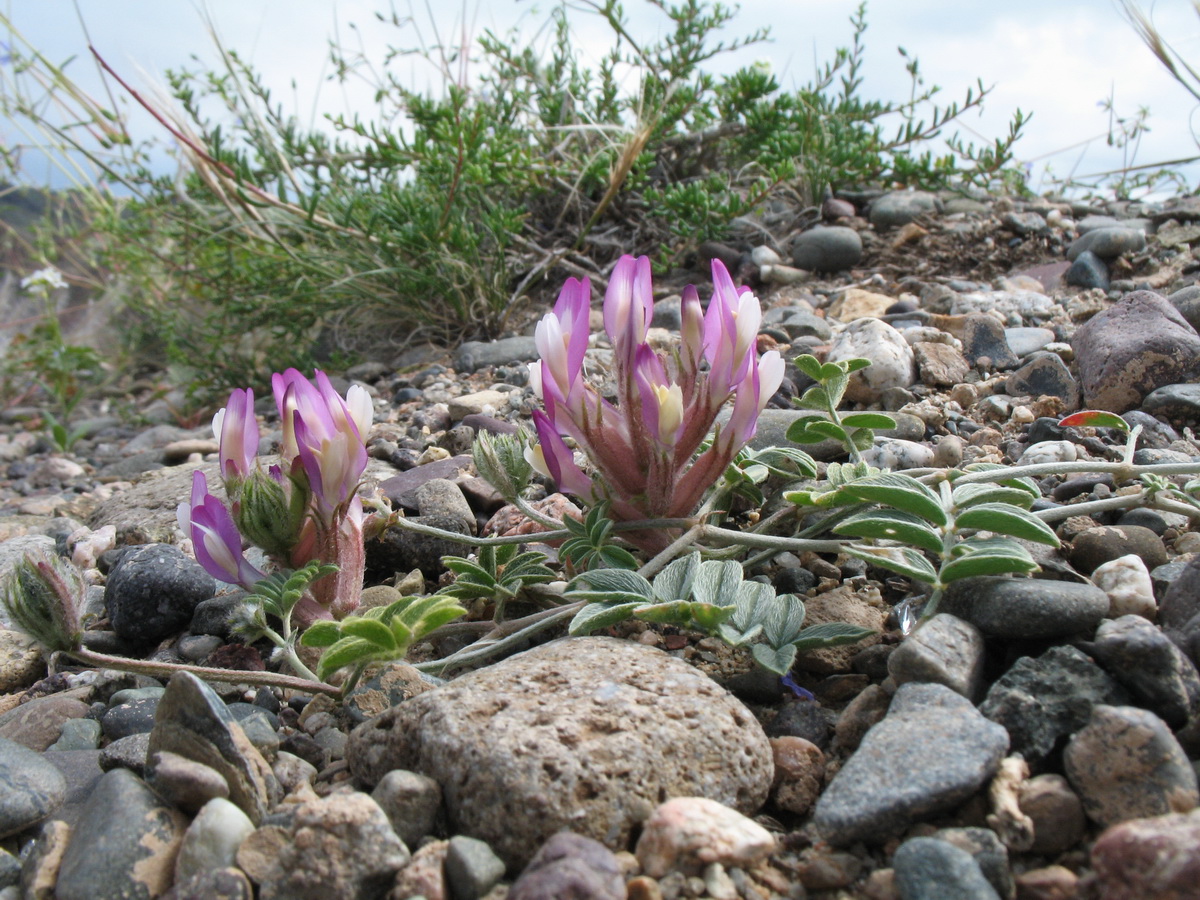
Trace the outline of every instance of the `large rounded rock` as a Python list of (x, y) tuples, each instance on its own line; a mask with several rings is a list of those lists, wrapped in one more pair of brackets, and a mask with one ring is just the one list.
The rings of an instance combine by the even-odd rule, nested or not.
[(179, 548), (165, 544), (152, 544), (133, 548), (127, 552), (110, 575), (105, 590), (105, 606), (114, 631), (123, 639), (139, 646), (147, 646), (184, 629), (190, 622), (196, 606), (202, 601), (212, 598), (217, 583), (198, 563), (184, 555)]
[(485, 839), (513, 870), (525, 864), (535, 849), (557, 831), (570, 830), (624, 850), (633, 831), (668, 796), (702, 796), (752, 815), (766, 799), (773, 777), (772, 750), (755, 717), (723, 688), (684, 662), (637, 643), (593, 637), (563, 640), (539, 647), (420, 695), (359, 726), (351, 736), (346, 759), (359, 782), (374, 784), (398, 767), (427, 774), (442, 785), (451, 832)]
[(851, 268), (861, 260), (863, 253), (863, 245), (860, 236), (854, 229), (842, 226), (831, 226), (814, 228), (798, 236), (792, 246), (792, 258), (794, 265), (802, 269), (823, 272), (835, 272)]
[(938, 212), (942, 205), (940, 200), (934, 194), (918, 191), (901, 190), (887, 193), (874, 200), (871, 205), (869, 215), (871, 223), (878, 230), (905, 225), (923, 215)]
[(1120, 413), (1139, 406), (1147, 394), (1162, 386), (1193, 381), (1200, 373), (1200, 336), (1169, 301), (1152, 291), (1135, 291), (1079, 327), (1071, 342), (1078, 362), (1085, 406)]
[(1196, 895), (1196, 887), (1200, 880), (1200, 810), (1185, 814), (1173, 814), (1133, 820), (1116, 825), (1103, 832), (1092, 847), (1091, 860), (1097, 876), (1102, 900), (1130, 900), (1153, 897), (1159, 900), (1185, 900)]
[(943, 596), (939, 610), (968, 621), (989, 637), (1042, 640), (1066, 637), (1081, 634), (1090, 636), (1108, 612), (1109, 602), (1108, 595), (1094, 585), (1039, 579), (1010, 578), (1005, 576), (978, 576), (952, 582)]
[(52, 764), (42, 759), (41, 755), (17, 743), (0, 739), (0, 838), (10, 836), (39, 823), (61, 806), (66, 796), (66, 782), (59, 770)]

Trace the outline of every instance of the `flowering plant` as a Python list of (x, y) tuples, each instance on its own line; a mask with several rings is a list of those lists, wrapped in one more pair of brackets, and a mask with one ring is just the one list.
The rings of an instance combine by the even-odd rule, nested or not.
[[(736, 287), (721, 261), (712, 261), (714, 292), (705, 312), (695, 286), (684, 288), (681, 310), (681, 345), (671, 354), (656, 352), (647, 341), (653, 303), (649, 258), (625, 256), (616, 264), (604, 300), (604, 326), (614, 350), (617, 405), (601, 397), (582, 375), (587, 346), (590, 281), (568, 278), (553, 309), (538, 325), (535, 340), (542, 360), (530, 365), (531, 384), (546, 408), (533, 413), (539, 444), (527, 451), (530, 463), (566, 491), (592, 503), (608, 500), (615, 519), (627, 521), (687, 517), (755, 432), (758, 417), (782, 381), (785, 361), (774, 350), (757, 357), (756, 338), (761, 319), (760, 303), (749, 289)], [(626, 532), (623, 536), (644, 549), (657, 550), (669, 543), (669, 534), (658, 528)], [(593, 481), (576, 462), (563, 436), (572, 438), (593, 464), (599, 477)], [(718, 425), (708, 448), (696, 456), (724, 404), (733, 398), (730, 419)]]
[(346, 616), (359, 605), (364, 573), (363, 506), (356, 490), (367, 462), (364, 440), (373, 418), (372, 400), (362, 386), (351, 386), (344, 398), (335, 391), (325, 374), (318, 370), (312, 383), (294, 368), (272, 376), (272, 389), (284, 432), (279, 463), (264, 470), (256, 461), (259, 438), (252, 389), (236, 389), (213, 420), (213, 431), (219, 442), (220, 473), (229, 501), (228, 506), (210, 492), (205, 474), (194, 473), (191, 499), (178, 507), (179, 526), (192, 540), (197, 560), (215, 578), (253, 591), (266, 576), (243, 556), (243, 540), (258, 546), (280, 567), (298, 569), (313, 561), (325, 567), (295, 607), (301, 621)]

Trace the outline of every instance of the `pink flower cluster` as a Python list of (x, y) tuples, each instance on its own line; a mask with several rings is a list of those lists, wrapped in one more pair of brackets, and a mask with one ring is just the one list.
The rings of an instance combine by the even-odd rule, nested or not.
[[(656, 352), (647, 341), (653, 303), (649, 258), (625, 256), (615, 266), (604, 301), (604, 326), (614, 350), (617, 404), (602, 398), (582, 375), (589, 334), (590, 283), (568, 278), (554, 307), (537, 326), (535, 340), (542, 360), (530, 365), (531, 383), (546, 409), (533, 412), (539, 444), (528, 452), (530, 463), (566, 491), (591, 502), (608, 499), (615, 518), (626, 521), (690, 516), (706, 492), (755, 433), (758, 417), (782, 381), (785, 361), (773, 350), (758, 356), (756, 342), (762, 315), (759, 302), (749, 289), (736, 287), (721, 261), (712, 261), (713, 295), (705, 311), (694, 285), (682, 292), (680, 347), (669, 355)], [(669, 537), (660, 531), (633, 532), (631, 539), (650, 550), (665, 545)], [(594, 481), (577, 464), (563, 436), (572, 438), (594, 465), (597, 477)], [(719, 411), (732, 398), (731, 418), (717, 426), (710, 446), (697, 457), (698, 448), (713, 429)]]
[(314, 384), (293, 368), (272, 377), (272, 388), (283, 429), (280, 462), (264, 471), (255, 461), (260, 438), (251, 389), (234, 389), (227, 404), (213, 418), (213, 431), (219, 442), (220, 473), (230, 502), (228, 506), (210, 492), (204, 472), (195, 472), (190, 500), (177, 508), (180, 528), (192, 539), (197, 560), (215, 578), (250, 589), (265, 576), (243, 556), (243, 541), (258, 545), (280, 566), (297, 568), (314, 559), (339, 565), (339, 572), (313, 583), (307, 617), (343, 617), (359, 605), (364, 568), (362, 503), (356, 491), (367, 461), (364, 440), (373, 419), (372, 400), (363, 388), (353, 385), (343, 399), (334, 389), (325, 374), (317, 370)]

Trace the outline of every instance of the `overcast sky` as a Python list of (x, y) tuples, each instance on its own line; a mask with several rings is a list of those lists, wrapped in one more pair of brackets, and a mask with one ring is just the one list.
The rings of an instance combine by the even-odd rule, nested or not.
[[(941, 86), (943, 101), (957, 100), (977, 78), (995, 87), (982, 117), (972, 112), (958, 126), (986, 140), (1001, 134), (1016, 107), (1034, 115), (1017, 150), (1018, 157), (1061, 175), (1083, 175), (1123, 166), (1123, 151), (1105, 146), (1110, 120), (1100, 104), (1112, 95), (1117, 113), (1133, 117), (1141, 105), (1150, 108), (1149, 128), (1132, 162), (1153, 163), (1199, 154), (1194, 128), (1200, 128), (1193, 99), (1171, 79), (1124, 21), (1114, 0), (875, 0), (869, 5), (864, 98), (902, 100), (909, 84), (897, 46), (919, 58), (927, 83)], [(216, 55), (204, 24), (206, 9), (224, 42), (254, 64), (288, 111), (319, 127), (324, 112), (370, 112), (370, 90), (364, 85), (341, 86), (328, 82), (327, 41), (337, 33), (345, 46), (362, 46), (367, 57), (379, 64), (388, 46), (413, 46), (416, 32), (378, 23), (373, 12), (387, 8), (387, 0), (211, 0), (204, 5), (181, 0), (9, 0), (4, 8), (20, 33), (55, 63), (77, 55), (68, 70), (87, 90), (100, 94), (76, 4), (95, 46), (111, 65), (143, 89), (160, 82), (164, 69), (187, 65), (192, 54), (212, 63)], [(772, 39), (716, 64), (724, 70), (767, 59), (785, 86), (805, 83), (816, 67), (851, 38), (849, 19), (857, 0), (744, 0), (728, 35), (732, 37), (769, 25)], [(397, 13), (412, 14), (426, 40), (432, 40), (431, 8), (444, 37), (491, 28), (502, 32), (520, 21), (531, 31), (552, 6), (545, 0), (425, 0), (410, 7), (407, 0), (394, 0)], [(1200, 20), (1189, 0), (1142, 0), (1161, 29), (1193, 62), (1200, 61)], [(581, 52), (593, 59), (608, 46), (600, 20), (577, 13)], [(641, 0), (624, 0), (634, 34), (650, 35), (663, 26), (664, 18)], [(409, 60), (400, 60), (395, 69), (418, 87), (434, 87), (436, 82)], [(0, 120), (0, 135), (7, 146), (26, 140), (10, 123)], [(132, 120), (140, 134), (152, 134), (155, 125), (140, 115)], [(1194, 188), (1200, 179), (1200, 165), (1185, 169)]]

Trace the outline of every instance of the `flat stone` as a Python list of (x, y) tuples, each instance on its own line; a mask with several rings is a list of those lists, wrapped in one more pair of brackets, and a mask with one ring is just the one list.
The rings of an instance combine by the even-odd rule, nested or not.
[(490, 389), (457, 396), (449, 401), (448, 407), (452, 421), (458, 421), (468, 415), (475, 414), (487, 414), (491, 415), (507, 407), (510, 395), (508, 392)]
[(1080, 796), (1087, 817), (1103, 827), (1138, 818), (1192, 811), (1200, 802), (1196, 772), (1166, 723), (1149, 711), (1134, 707), (1096, 705), (1086, 726), (1071, 739), (1064, 752), (1064, 765), (1067, 777)]
[(150, 735), (148, 757), (153, 761), (156, 755), (166, 751), (203, 764), (219, 773), (229, 787), (229, 799), (245, 812), (253, 822), (260, 822), (270, 805), (280, 798), (280, 789), (267, 762), (252, 744), (212, 688), (189, 672), (180, 672), (172, 677), (160, 702), (154, 729)]
[(473, 372), (488, 366), (510, 365), (516, 362), (524, 362), (533, 361), (540, 358), (533, 336), (517, 336), (489, 342), (469, 341), (462, 343), (455, 358), (455, 368), (462, 372)]
[(32, 700), (0, 714), (0, 739), (6, 739), (39, 752), (47, 749), (61, 737), (63, 725), (66, 721), (85, 717), (90, 711), (88, 705), (75, 697), (59, 694), (54, 694)]
[(167, 751), (159, 751), (148, 767), (147, 784), (172, 805), (190, 814), (194, 814), (214, 799), (226, 799), (229, 794), (228, 784), (220, 774), (210, 767)]
[(858, 288), (849, 288), (839, 294), (826, 310), (831, 318), (844, 323), (852, 322), (864, 318), (880, 318), (896, 302), (894, 297)]
[(921, 216), (939, 212), (942, 203), (934, 194), (920, 191), (901, 190), (886, 193), (872, 201), (869, 211), (870, 222), (879, 231), (908, 224)]
[(58, 900), (125, 900), (132, 897), (155, 897), (165, 892), (173, 883), (175, 858), (186, 826), (185, 817), (158, 798), (137, 776), (125, 769), (114, 769), (101, 779), (82, 813), (63, 858), (55, 890)]
[(685, 663), (638, 643), (590, 636), (556, 641), (463, 676), (416, 697), (359, 726), (351, 735), (346, 759), (359, 783), (374, 785), (397, 767), (425, 774), (443, 786), (449, 829), (486, 841), (511, 868), (520, 868), (547, 837), (562, 829), (573, 830), (621, 849), (663, 796), (705, 796), (746, 812), (756, 812), (767, 797), (772, 777), (771, 749), (754, 716), (715, 682)]
[(1073, 734), (1087, 723), (1093, 707), (1100, 704), (1122, 704), (1128, 702), (1128, 695), (1116, 681), (1082, 652), (1074, 647), (1058, 646), (1048, 650), (1038, 657), (1021, 657), (992, 685), (979, 709), (982, 715), (1004, 727), (1010, 737), (1012, 752), (1021, 754), (1034, 770), (1040, 769), (1063, 739)]
[(1096, 315), (1078, 328), (1071, 342), (1075, 353), (1086, 407), (1121, 413), (1141, 405), (1143, 398), (1159, 387), (1193, 381), (1200, 375), (1200, 336), (1165, 298), (1150, 291), (1134, 291), (1108, 309)]
[(474, 468), (471, 455), (459, 455), (417, 466), (380, 482), (379, 488), (392, 504), (394, 508), (403, 507), (414, 511), (418, 509), (417, 489), (423, 484), (435, 478), (454, 480), (463, 473)]
[(925, 341), (915, 343), (912, 347), (920, 381), (924, 384), (937, 387), (951, 387), (964, 381), (971, 367), (961, 352), (952, 345)]
[(16, 834), (34, 826), (49, 817), (64, 801), (66, 794), (66, 782), (59, 770), (33, 750), (8, 740), (0, 739), (0, 839)]
[(987, 636), (1011, 639), (1052, 639), (1082, 634), (1090, 636), (1108, 611), (1109, 601), (1105, 593), (1091, 584), (998, 576), (978, 576), (952, 582), (942, 597), (938, 611), (952, 614), (973, 624)]
[(1016, 355), (1022, 358), (1042, 349), (1048, 344), (1055, 340), (1055, 334), (1051, 329), (1038, 327), (1011, 327), (1004, 329), (1006, 340), (1009, 346)]
[[(944, 685), (912, 683), (899, 686), (886, 717), (866, 734), (861, 743), (832, 780), (817, 803), (813, 823), (823, 838), (838, 847), (861, 841), (878, 844), (899, 833), (916, 821), (950, 810), (978, 791), (995, 773), (1008, 748), (1008, 736), (1002, 727), (985, 719), (968, 700)], [(915, 747), (937, 747), (935, 757), (913, 752)]]

